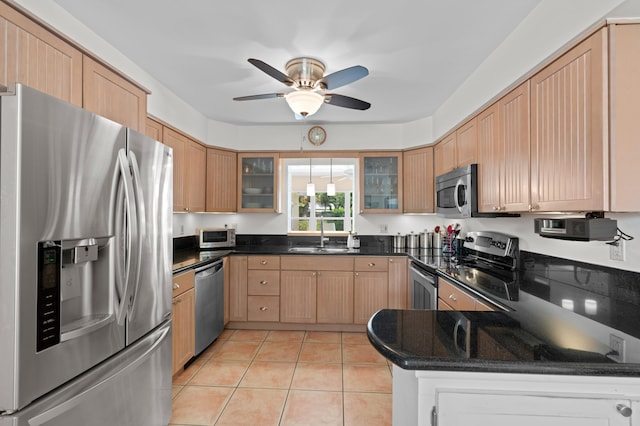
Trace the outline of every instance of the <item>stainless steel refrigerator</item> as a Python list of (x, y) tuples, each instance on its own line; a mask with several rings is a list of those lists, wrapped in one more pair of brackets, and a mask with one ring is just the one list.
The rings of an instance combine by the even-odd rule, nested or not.
[(0, 426), (35, 425), (63, 426), (168, 425), (171, 413), (171, 317), (172, 211), (172, 149), (109, 120), (17, 83), (0, 100)]

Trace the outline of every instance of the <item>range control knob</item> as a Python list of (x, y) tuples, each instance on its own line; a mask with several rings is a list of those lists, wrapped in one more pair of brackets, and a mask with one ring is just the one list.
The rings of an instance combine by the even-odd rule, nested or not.
[(465, 242), (474, 242), (474, 238), (470, 236), (466, 236), (468, 237), (465, 237)]

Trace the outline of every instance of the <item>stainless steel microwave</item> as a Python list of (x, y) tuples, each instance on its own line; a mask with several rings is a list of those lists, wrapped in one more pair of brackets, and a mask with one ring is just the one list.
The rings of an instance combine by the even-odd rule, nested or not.
[(442, 216), (452, 218), (468, 218), (477, 215), (478, 211), (477, 198), (477, 164), (472, 164), (467, 166), (461, 167), (444, 174), (436, 177), (436, 213)]
[(200, 242), (200, 249), (206, 249), (219, 248), (234, 247), (236, 243), (236, 236), (235, 229), (231, 228), (202, 228), (198, 230)]

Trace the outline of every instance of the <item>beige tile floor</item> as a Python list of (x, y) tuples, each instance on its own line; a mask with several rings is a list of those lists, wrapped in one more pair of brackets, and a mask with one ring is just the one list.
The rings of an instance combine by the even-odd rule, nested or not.
[(369, 343), (365, 333), (237, 330), (225, 330), (221, 336), (186, 369), (174, 378), (173, 395), (173, 413), (170, 425), (317, 425), (370, 426), (391, 424), (391, 366)]

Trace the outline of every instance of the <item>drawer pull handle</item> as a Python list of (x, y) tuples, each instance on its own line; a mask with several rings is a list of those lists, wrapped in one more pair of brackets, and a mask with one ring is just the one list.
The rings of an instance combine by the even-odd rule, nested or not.
[(457, 301), (457, 299), (455, 295), (456, 294), (450, 294), (449, 297), (449, 299), (453, 301)]
[(261, 312), (262, 311), (266, 311), (269, 309), (265, 306), (263, 306), (259, 308)]
[(261, 280), (260, 283), (262, 285), (267, 285), (268, 283), (269, 282), (265, 280)]
[(630, 407), (623, 404), (617, 404), (616, 407), (617, 411), (624, 417), (630, 417), (632, 414), (632, 410)]
[(173, 290), (176, 290), (180, 288), (180, 285), (178, 283), (174, 283), (173, 286)]
[(260, 263), (262, 265), (267, 265), (268, 262), (266, 260), (262, 260)]
[(367, 266), (371, 267), (375, 267), (375, 263), (371, 262), (367, 264), (369, 265)]

